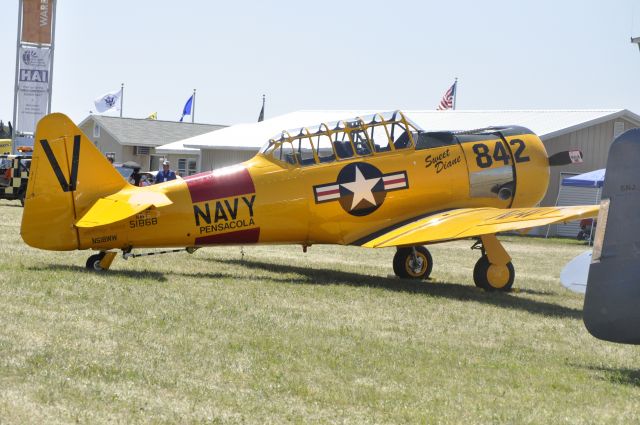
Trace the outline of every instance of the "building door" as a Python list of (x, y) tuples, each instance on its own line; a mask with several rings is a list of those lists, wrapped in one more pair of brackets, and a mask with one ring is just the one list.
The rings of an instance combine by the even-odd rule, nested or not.
[(162, 169), (161, 163), (164, 159), (164, 156), (160, 155), (152, 154), (150, 157), (149, 171), (157, 171)]

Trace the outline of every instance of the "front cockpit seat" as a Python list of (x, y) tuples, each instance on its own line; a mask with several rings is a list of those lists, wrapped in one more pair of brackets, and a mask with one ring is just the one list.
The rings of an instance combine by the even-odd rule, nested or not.
[(410, 146), (410, 140), (409, 136), (407, 132), (403, 132), (394, 143), (395, 150), (396, 149), (402, 149), (406, 148)]
[(353, 149), (350, 143), (348, 142), (334, 142), (334, 146), (336, 153), (337, 154), (339, 158), (349, 158), (353, 156)]

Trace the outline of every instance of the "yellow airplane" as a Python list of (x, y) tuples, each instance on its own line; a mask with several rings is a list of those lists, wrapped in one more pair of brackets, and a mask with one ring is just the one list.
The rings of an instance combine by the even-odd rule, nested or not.
[(84, 134), (63, 114), (50, 114), (38, 123), (21, 230), (22, 239), (31, 246), (49, 250), (97, 250), (87, 261), (87, 268), (108, 269), (119, 249), (127, 259), (138, 248), (181, 247), (191, 251), (209, 245), (301, 244), (304, 251), (313, 244), (337, 244), (370, 247), (398, 247), (392, 265), (398, 277), (424, 279), (430, 275), (434, 261), (424, 245), (469, 237), (482, 253), (472, 273), (476, 286), (489, 290), (510, 290), (516, 277), (511, 259), (495, 235), (501, 232), (596, 216), (599, 206), (548, 207), (536, 208), (548, 186), (550, 166), (580, 161), (581, 152), (564, 152), (549, 158), (540, 139), (527, 128), (513, 126), (488, 128), (465, 132), (425, 132), (398, 111), (285, 131), (267, 142), (254, 158), (237, 165), (145, 187), (135, 187), (127, 183)]

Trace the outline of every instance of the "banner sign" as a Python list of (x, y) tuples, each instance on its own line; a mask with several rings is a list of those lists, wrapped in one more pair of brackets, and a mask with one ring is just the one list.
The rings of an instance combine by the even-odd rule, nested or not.
[(22, 26), (21, 43), (52, 44), (52, 18), (54, 15), (54, 0), (23, 0), (22, 21)]
[(19, 132), (34, 133), (37, 122), (48, 112), (50, 66), (51, 50), (46, 48), (20, 47), (19, 58), (17, 103), (18, 107), (17, 114), (17, 128), (15, 129)]

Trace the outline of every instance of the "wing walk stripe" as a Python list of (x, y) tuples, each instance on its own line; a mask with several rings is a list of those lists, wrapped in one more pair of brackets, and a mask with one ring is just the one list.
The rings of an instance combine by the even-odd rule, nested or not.
[[(423, 223), (417, 227), (409, 229), (403, 232), (396, 235), (392, 236), (376, 245), (381, 245), (385, 244), (394, 239), (397, 239), (422, 229), (432, 226), (436, 224), (440, 224), (443, 220), (467, 214), (470, 210), (463, 210), (458, 212), (453, 212), (449, 215), (446, 215), (439, 220), (438, 223), (433, 223), (430, 221)], [(475, 209), (474, 211), (482, 210), (486, 210), (486, 208)], [(458, 233), (462, 233), (465, 229)]]
[(410, 218), (395, 224), (379, 230), (368, 235), (360, 238), (348, 244), (349, 245), (353, 245), (360, 246), (365, 244), (370, 241), (379, 237), (386, 233), (390, 232), (403, 226), (415, 221), (423, 219), (427, 217), (443, 213), (453, 209), (446, 209), (444, 210), (434, 211)]

